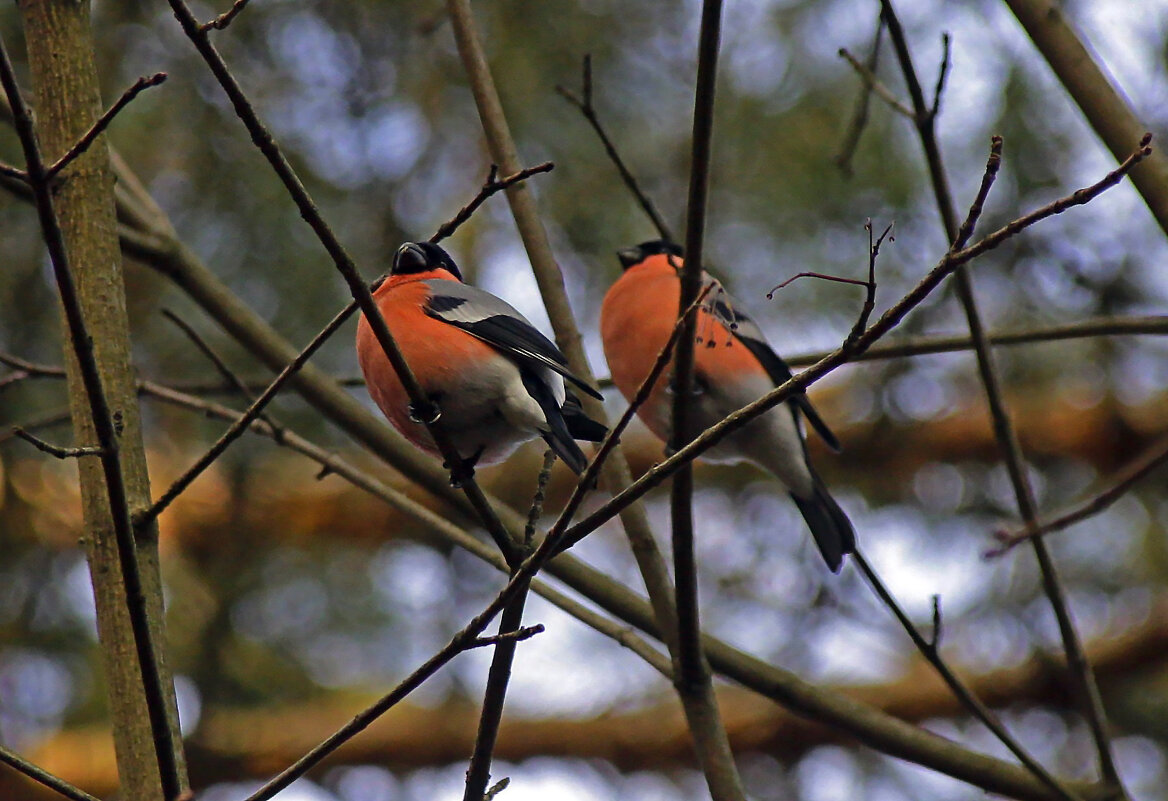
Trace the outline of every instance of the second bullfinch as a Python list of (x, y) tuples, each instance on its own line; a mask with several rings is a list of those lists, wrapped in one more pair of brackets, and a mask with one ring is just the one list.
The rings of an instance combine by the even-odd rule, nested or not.
[[(855, 550), (855, 535), (851, 523), (809, 463), (801, 418), (805, 418), (831, 448), (838, 451), (838, 442), (801, 391), (708, 449), (702, 457), (714, 461), (749, 461), (769, 471), (786, 487), (807, 523), (828, 566), (838, 572), (844, 555)], [(615, 385), (631, 401), (671, 336), (679, 309), (682, 250), (671, 242), (651, 241), (617, 252), (624, 272), (608, 291), (603, 302), (600, 319), (604, 351)], [(790, 369), (768, 344), (758, 326), (740, 312), (724, 290), (718, 287), (708, 293), (697, 313), (693, 415), (696, 430), (706, 429), (791, 378)], [(638, 414), (653, 433), (668, 443), (671, 433), (673, 396), (669, 388), (670, 370), (664, 370)], [(716, 280), (703, 272), (703, 287)]]
[[(374, 298), (397, 345), (431, 403), (437, 408), (443, 428), (468, 469), (504, 460), (519, 445), (539, 435), (576, 474), (582, 472), (587, 460), (574, 439), (600, 441), (607, 429), (584, 415), (577, 398), (565, 389), (565, 379), (593, 397), (601, 398), (598, 392), (568, 370), (566, 359), (559, 349), (507, 303), (492, 294), (463, 283), (458, 266), (442, 248), (429, 242), (404, 243), (396, 253), (390, 274), (374, 291)], [(432, 455), (439, 455), (431, 436), (411, 411), (410, 398), (364, 316), (359, 320), (356, 343), (359, 361), (371, 396), (394, 427), (416, 446)]]

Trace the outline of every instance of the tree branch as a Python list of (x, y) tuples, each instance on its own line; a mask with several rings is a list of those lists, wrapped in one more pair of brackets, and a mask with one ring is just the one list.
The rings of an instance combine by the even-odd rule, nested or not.
[[(1028, 528), (1035, 527), (1037, 514), (1035, 495), (1027, 474), (1020, 445), (1002, 396), (1000, 381), (976, 303), (971, 276), (962, 268), (954, 273), (958, 295), (964, 310), (977, 357), (978, 367), (993, 425), (1012, 484), (1020, 515)], [(1086, 661), (1056, 568), (1041, 539), (1033, 539), (1032, 543), (1041, 572), (1044, 589), (1056, 618), (1071, 672), (1078, 685), (1084, 712), (1095, 742), (1102, 777), (1123, 792), (1106, 730), (1106, 716), (1090, 666)], [(976, 223), (976, 217), (989, 187), (985, 180), (965, 225), (958, 227), (955, 210), (935, 133), (935, 115), (930, 113), (915, 71), (904, 34), (890, 0), (881, 0), (881, 8), (912, 100), (917, 130), (927, 161), (937, 203), (947, 237), (952, 244), (951, 251), (962, 250)], [(942, 86), (946, 69), (943, 64), (938, 89)], [(948, 63), (948, 50), (946, 46), (944, 63)]]

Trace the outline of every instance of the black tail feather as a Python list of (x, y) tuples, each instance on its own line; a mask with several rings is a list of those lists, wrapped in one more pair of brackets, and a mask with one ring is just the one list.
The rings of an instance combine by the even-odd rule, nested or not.
[(601, 442), (608, 433), (607, 427), (600, 423), (588, 417), (583, 410), (579, 400), (572, 392), (567, 392), (565, 401), (561, 410), (568, 431), (573, 439), (594, 442)]
[(835, 500), (831, 497), (823, 483), (816, 476), (813, 494), (807, 498), (800, 498), (791, 492), (791, 496), (807, 523), (817, 545), (832, 572), (839, 572), (842, 562), (843, 556), (855, 550), (855, 533), (851, 522)]
[[(570, 426), (555, 399), (550, 388), (537, 377), (521, 369), (521, 376), (527, 390), (540, 406), (549, 425), (549, 430), (541, 433), (542, 438), (573, 472), (581, 475), (587, 464), (587, 458), (575, 441)], [(599, 425), (588, 419), (579, 408), (579, 400), (575, 404), (580, 418), (594, 425)]]

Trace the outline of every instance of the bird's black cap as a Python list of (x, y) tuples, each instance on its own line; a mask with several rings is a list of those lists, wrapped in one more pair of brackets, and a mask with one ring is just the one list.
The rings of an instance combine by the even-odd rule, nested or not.
[(428, 242), (406, 242), (399, 248), (394, 257), (391, 274), (396, 275), (403, 275), (424, 272), (436, 269), (444, 269), (448, 271), (461, 281), (462, 277), (459, 269), (449, 254), (442, 248), (435, 244)]
[(617, 255), (623, 269), (628, 269), (640, 263), (650, 256), (664, 254), (679, 257), (683, 257), (683, 249), (676, 244), (665, 240), (651, 240), (617, 251)]

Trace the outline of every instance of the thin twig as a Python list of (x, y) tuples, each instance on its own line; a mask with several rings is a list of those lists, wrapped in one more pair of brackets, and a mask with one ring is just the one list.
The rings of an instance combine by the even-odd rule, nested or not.
[(626, 186), (632, 193), (658, 232), (660, 238), (666, 241), (675, 241), (668, 227), (650, 198), (641, 188), (619, 154), (599, 119), (593, 104), (592, 64), (591, 55), (587, 54), (583, 57), (582, 68), (582, 97), (577, 96), (563, 86), (557, 85), (555, 91), (579, 110), (599, 137), (607, 155), (616, 168)]
[(29, 420), (18, 426), (14, 426), (6, 431), (0, 431), (0, 445), (17, 437), (17, 429), (28, 431), (67, 423), (72, 419), (68, 408), (64, 408), (46, 413), (33, 419)]
[(66, 153), (46, 169), (45, 180), (52, 181), (66, 167), (78, 157), (84, 153), (109, 125), (117, 115), (145, 89), (159, 85), (167, 80), (167, 73), (160, 72), (149, 76), (141, 77), (130, 87), (120, 97)]
[(551, 162), (545, 162), (538, 165), (524, 169), (502, 179), (497, 179), (498, 166), (492, 164), (488, 177), (476, 197), (459, 211), (453, 218), (441, 226), (429, 241), (433, 243), (437, 243), (450, 236), (464, 223), (469, 219), (483, 202), (493, 195), (535, 175), (552, 171), (555, 165)]
[(933, 629), (931, 641), (926, 639), (904, 611), (858, 548), (851, 557), (885, 606), (890, 609), (917, 648), (967, 710), (995, 734), (998, 738), (1028, 769), (1054, 792), (1066, 801), (1083, 801), (1055, 778), (1017, 742), (997, 717), (960, 679), (951, 669), (940, 654), (941, 619), (939, 595), (933, 597)]
[(250, 0), (235, 0), (230, 9), (200, 26), (200, 32), (206, 32), (213, 29), (218, 30), (225, 30), (231, 23), (238, 14), (242, 12)]
[[(1030, 529), (1036, 526), (1037, 505), (1024, 462), (1024, 456), (1002, 395), (999, 376), (981, 319), (968, 270), (960, 269), (955, 272), (956, 287), (967, 321), (977, 357), (978, 370), (997, 440), (1011, 480), (1018, 509), (1025, 525)], [(1095, 744), (1102, 778), (1126, 796), (1114, 760), (1101, 698), (1091, 667), (1087, 661), (1055, 566), (1041, 538), (1031, 539), (1041, 573), (1043, 586), (1057, 621), (1070, 671), (1076, 682), (1081, 705)], [(915, 123), (928, 166), (938, 208), (952, 252), (961, 250), (977, 221), (972, 208), (966, 224), (959, 227), (935, 132), (935, 115), (929, 113), (903, 30), (890, 0), (881, 0), (881, 8), (913, 105)], [(946, 45), (938, 88), (943, 85), (949, 53)], [(983, 192), (979, 192), (976, 208), (984, 201)]]
[(994, 537), (1001, 543), (999, 547), (986, 552), (986, 558), (999, 557), (1026, 540), (1056, 532), (1104, 511), (1126, 494), (1134, 485), (1168, 461), (1168, 438), (1162, 438), (1118, 472), (1108, 487), (1063, 513), (1046, 521), (1041, 521), (1032, 529), (1024, 527), (1013, 531), (1003, 529), (994, 533)]
[(0, 162), (0, 176), (6, 177), (12, 179), (25, 183), (28, 181), (28, 174), (24, 171), (10, 165)]
[(17, 755), (0, 744), (0, 763), (4, 763), (25, 776), (73, 801), (100, 801), (95, 797)]
[[(208, 358), (229, 386), (233, 387), (249, 404), (254, 403), (257, 399), (255, 395), (239, 377), (229, 368), (225, 362), (193, 327), (171, 310), (163, 308), (162, 314), (179, 328), (192, 342), (201, 353)], [(283, 428), (263, 412), (258, 412), (257, 416), (269, 424), (277, 433)]]
[(182, 790), (182, 780), (167, 709), (167, 697), (147, 612), (125, 482), (119, 459), (119, 440), (77, 291), (62, 230), (55, 209), (49, 176), (39, 147), (34, 123), (17, 84), (4, 42), (0, 37), (0, 81), (12, 112), (13, 122), (25, 156), (29, 181), (62, 304), (70, 341), (77, 362), (101, 453), (100, 457), (125, 592), (127, 608), (158, 767), (164, 801), (176, 798)]
[[(1074, 323), (1008, 332), (992, 333), (987, 338), (993, 346), (1007, 346), (1109, 336), (1168, 335), (1168, 316), (1133, 316), (1129, 317), (1102, 317), (1087, 319)], [(926, 336), (908, 339), (895, 343), (874, 345), (865, 352), (854, 357), (856, 361), (884, 360), (972, 350), (973, 344), (968, 336)], [(795, 354), (783, 358), (792, 366), (805, 366), (813, 364), (829, 355), (831, 351), (815, 351)]]
[[(857, 98), (852, 119), (838, 153), (833, 160), (844, 176), (850, 178), (852, 174), (851, 163), (868, 121), (872, 89), (865, 83)], [(878, 22), (869, 55), (864, 65), (868, 73), (874, 75), (878, 64), (880, 47), (884, 29), (883, 17), (878, 17)]]
[(873, 229), (870, 219), (865, 221), (865, 229), (868, 235), (868, 279), (864, 283), (866, 287), (865, 299), (856, 322), (845, 339), (844, 344), (845, 349), (853, 347), (867, 327), (870, 316), (874, 309), (877, 285), (875, 277), (876, 264), (880, 249), (886, 238), (891, 242), (896, 240), (890, 236), (894, 223), (889, 223), (879, 236), (873, 241)]
[(854, 69), (868, 89), (879, 97), (891, 108), (898, 113), (911, 119), (915, 119), (912, 110), (901, 102), (890, 89), (875, 76), (874, 72), (861, 62), (845, 48), (840, 48), (837, 53), (846, 60)]
[[(435, 409), (399, 349), (357, 267), (319, 211), (311, 197), (220, 55), (184, 0), (168, 0), (171, 8), (183, 29), (228, 97), (237, 115), (295, 203), (298, 209), (334, 262), (406, 391), (414, 409)], [(518, 547), (502, 524), (458, 452), (446, 434), (435, 410), (423, 424), (449, 466), (452, 481), (461, 487), (486, 529), (510, 563), (518, 563), (520, 557)]]
[(475, 648), (497, 645), (502, 642), (519, 642), (530, 638), (544, 631), (545, 627), (541, 623), (507, 632), (489, 636), (475, 638), (468, 647)]
[(528, 548), (532, 547), (537, 525), (543, 510), (546, 487), (551, 475), (552, 468), (555, 462), (555, 451), (549, 448), (544, 452), (542, 468), (537, 478), (537, 486), (528, 513), (524, 533), (524, 545)]
[[(479, 636), (492, 619), (516, 597), (522, 597), (526, 591), (526, 583), (522, 588), (513, 582), (507, 585), (484, 610), (453, 636), (447, 644), (388, 693), (357, 715), (348, 723), (308, 752), (295, 763), (247, 797), (246, 801), (267, 801), (309, 770), (415, 690), (455, 657), (467, 650), (479, 645)], [(515, 647), (516, 632), (508, 635), (501, 635), (496, 648)]]
[(98, 446), (68, 447), (57, 446), (37, 437), (19, 426), (14, 426), (11, 430), (13, 435), (28, 442), (38, 449), (59, 459), (75, 458), (85, 456), (102, 456), (102, 449)]
[[(356, 309), (356, 303), (351, 303), (334, 317), (324, 329), (290, 362), (249, 407), (245, 413), (222, 434), (217, 441), (160, 496), (151, 506), (137, 517), (135, 524), (140, 527), (147, 525), (156, 518), (244, 432), (252, 420), (256, 419), (267, 405), (306, 362), (347, 320)], [(273, 430), (279, 432), (280, 428), (273, 426)]]
[[(804, 271), (798, 273), (775, 286), (765, 294), (768, 300), (773, 300), (775, 294), (796, 281), (801, 278), (814, 278), (827, 281), (867, 287), (871, 287), (871, 282), (859, 279), (854, 279), (823, 273), (811, 271)], [(867, 227), (870, 227), (870, 221)]]

